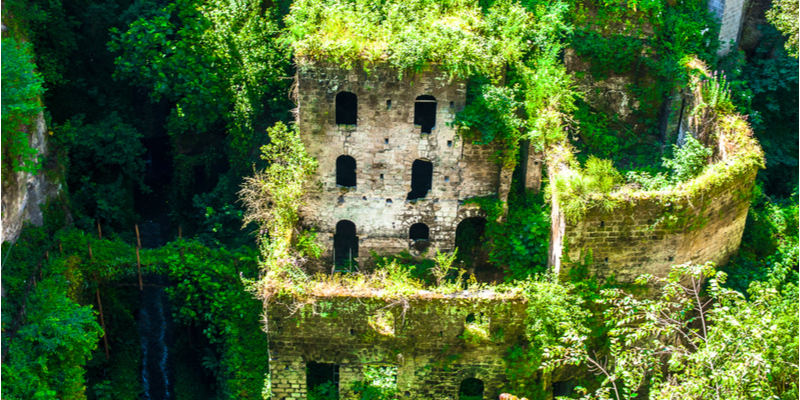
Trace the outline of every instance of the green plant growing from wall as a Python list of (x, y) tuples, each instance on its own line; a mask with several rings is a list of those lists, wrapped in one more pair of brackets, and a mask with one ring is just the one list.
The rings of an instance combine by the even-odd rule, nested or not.
[(453, 271), (457, 269), (451, 266), (456, 259), (458, 252), (458, 248), (455, 248), (452, 253), (443, 253), (436, 249), (436, 254), (434, 258), (435, 266), (430, 269), (430, 273), (434, 276), (436, 285), (441, 285), (445, 282), (445, 278)]
[(464, 331), (459, 338), (463, 339), (468, 345), (474, 346), (478, 346), (491, 340), (490, 325), (490, 318), (481, 312), (470, 314), (464, 326)]
[[(317, 161), (306, 152), (296, 128), (290, 128), (280, 122), (268, 129), (270, 143), (262, 147), (262, 158), (270, 163), (263, 171), (257, 171), (253, 177), (246, 178), (239, 195), (247, 210), (244, 219), (244, 224), (255, 222), (262, 226), (268, 238), (270, 249), (276, 254), (286, 254), (293, 243), (295, 226), (298, 220), (298, 210), (306, 193), (305, 184), (317, 168)], [(273, 261), (277, 259), (267, 258)]]
[(622, 177), (614, 167), (611, 160), (603, 160), (590, 156), (583, 168), (571, 170), (558, 175), (555, 184), (555, 189), (558, 194), (559, 204), (568, 221), (575, 222), (581, 219), (591, 207), (596, 207), (606, 212), (610, 212), (618, 206), (618, 202), (607, 195), (624, 183)]
[(504, 153), (499, 156), (499, 162), (505, 166), (511, 166), (516, 162), (515, 158), (518, 148), (518, 144), (522, 136), (520, 130), (524, 123), (522, 119), (516, 115), (516, 110), (523, 104), (516, 100), (518, 88), (492, 85), (487, 79), (475, 79), (468, 85), (467, 105), (456, 117), (452, 124), (456, 126), (460, 135), (477, 144), (487, 144), (495, 141), (504, 145)]
[(712, 150), (706, 147), (691, 135), (688, 135), (684, 141), (683, 146), (673, 145), (673, 158), (662, 158), (662, 165), (670, 170), (668, 173), (659, 173), (654, 176), (645, 171), (629, 171), (626, 178), (629, 182), (639, 184), (643, 190), (660, 190), (667, 189), (700, 176), (708, 165), (707, 161), (712, 154)]
[(389, 400), (396, 399), (399, 394), (397, 386), (397, 366), (365, 365), (363, 370), (364, 378), (363, 380), (353, 382), (352, 389), (357, 395), (359, 400)]
[(385, 62), (398, 69), (400, 73), (411, 72), (421, 69), (425, 63), (438, 63), (452, 75), (464, 78), (474, 75), (496, 76), (508, 62), (520, 58), (531, 26), (531, 15), (516, 2), (504, 0), (495, 2), (483, 9), (475, 1), (459, 1), (444, 3), (428, 0), (401, 0), (360, 2), (349, 0), (339, 0), (323, 3), (307, 0), (292, 2), (290, 14), (285, 18), (286, 26), (283, 39), (294, 46), (296, 56), (333, 62), (348, 70), (358, 63), (369, 69), (379, 62)]
[(37, 128), (33, 126), (36, 117), (44, 108), (41, 104), (39, 98), (44, 92), (43, 85), (44, 81), (40, 74), (35, 71), (36, 67), (32, 59), (32, 47), (29, 43), (19, 42), (12, 38), (3, 38), (2, 43), (2, 138), (3, 154), (6, 158), (3, 167), (7, 165), (15, 172), (27, 172), (36, 173), (40, 168), (37, 157), (37, 149), (30, 147), (28, 135), (24, 127), (32, 131)]

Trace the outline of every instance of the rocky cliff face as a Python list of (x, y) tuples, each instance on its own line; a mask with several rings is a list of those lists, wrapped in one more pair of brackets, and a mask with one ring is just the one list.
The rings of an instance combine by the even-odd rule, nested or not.
[[(14, 242), (17, 238), (23, 225), (27, 221), (40, 226), (43, 222), (43, 215), (39, 205), (45, 203), (47, 198), (57, 195), (62, 188), (60, 183), (50, 182), (43, 169), (36, 174), (21, 172), (16, 173), (4, 170), (2, 181), (2, 234), (0, 241)], [(39, 113), (33, 126), (27, 127), (31, 147), (35, 148), (43, 156), (47, 156), (46, 126), (43, 113)]]

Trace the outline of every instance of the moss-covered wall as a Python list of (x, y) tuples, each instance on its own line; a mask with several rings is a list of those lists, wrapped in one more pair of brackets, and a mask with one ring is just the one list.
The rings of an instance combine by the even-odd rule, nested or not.
[[(306, 362), (338, 363), (340, 375), (340, 395), (343, 400), (357, 398), (350, 387), (353, 381), (363, 380), (364, 365), (393, 365), (398, 367), (397, 385), (400, 395), (410, 399), (457, 399), (461, 382), (468, 378), (481, 379), (485, 385), (485, 398), (497, 398), (501, 393), (502, 385), (507, 382), (504, 358), (508, 348), (524, 339), (525, 304), (522, 299), (485, 297), (479, 294), (467, 297), (433, 298), (412, 298), (406, 305), (374, 298), (342, 297), (317, 298), (314, 305), (306, 305), (293, 314), (278, 299), (268, 307), (268, 329), (271, 353), (271, 374), (273, 399), (305, 399), (307, 394), (306, 379)], [(478, 344), (470, 344), (464, 338), (466, 318), (471, 313), (488, 318), (491, 338)], [(388, 311), (394, 318), (381, 318), (375, 316)]]
[[(756, 171), (741, 175), (725, 185), (720, 185), (692, 196), (681, 197), (681, 193), (654, 192), (652, 197), (638, 197), (622, 204), (611, 212), (593, 209), (578, 223), (565, 223), (563, 234), (564, 253), (574, 262), (580, 261), (580, 255), (592, 250), (593, 262), (589, 271), (601, 278), (615, 277), (619, 282), (632, 282), (638, 276), (645, 273), (665, 276), (673, 265), (689, 262), (698, 263), (710, 261), (723, 265), (738, 249), (744, 228)], [(564, 266), (560, 272), (565, 273), (569, 266)]]

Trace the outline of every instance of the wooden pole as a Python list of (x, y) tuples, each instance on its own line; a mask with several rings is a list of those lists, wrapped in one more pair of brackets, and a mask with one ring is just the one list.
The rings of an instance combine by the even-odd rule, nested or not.
[(61, 242), (59, 242), (59, 250), (62, 256), (64, 255), (63, 247)]
[(137, 241), (138, 248), (140, 249), (142, 248), (139, 231), (138, 224), (135, 224), (135, 229)]
[(99, 239), (102, 240), (102, 232), (100, 222), (98, 218), (97, 222), (98, 234)]
[[(180, 250), (181, 262), (184, 263), (185, 263), (184, 256), (184, 249), (182, 243), (181, 244)], [(182, 227), (179, 223), (179, 240), (183, 239), (182, 238)]]
[(136, 248), (136, 252), (137, 264), (139, 283), (140, 291), (143, 290), (142, 276), (141, 271), (141, 266), (140, 259), (139, 248)]
[(93, 254), (92, 252), (91, 243), (87, 243), (88, 247), (88, 250), (91, 261), (93, 261)]
[(102, 305), (99, 293), (99, 287), (96, 287), (96, 293), (100, 314), (101, 321), (101, 325), (103, 330), (103, 335), (106, 358), (109, 361), (109, 352), (108, 343), (105, 324), (104, 321), (104, 317)]

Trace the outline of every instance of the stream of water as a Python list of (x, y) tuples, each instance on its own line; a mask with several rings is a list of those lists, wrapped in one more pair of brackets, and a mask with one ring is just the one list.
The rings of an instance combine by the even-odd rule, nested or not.
[(169, 308), (168, 297), (165, 292), (163, 284), (165, 279), (161, 276), (148, 276), (147, 282), (158, 285), (146, 286), (140, 294), (140, 303), (138, 327), (141, 339), (142, 353), (142, 378), (144, 393), (142, 398), (148, 400), (165, 400), (174, 398), (173, 383), (169, 348), (172, 342), (171, 312)]

